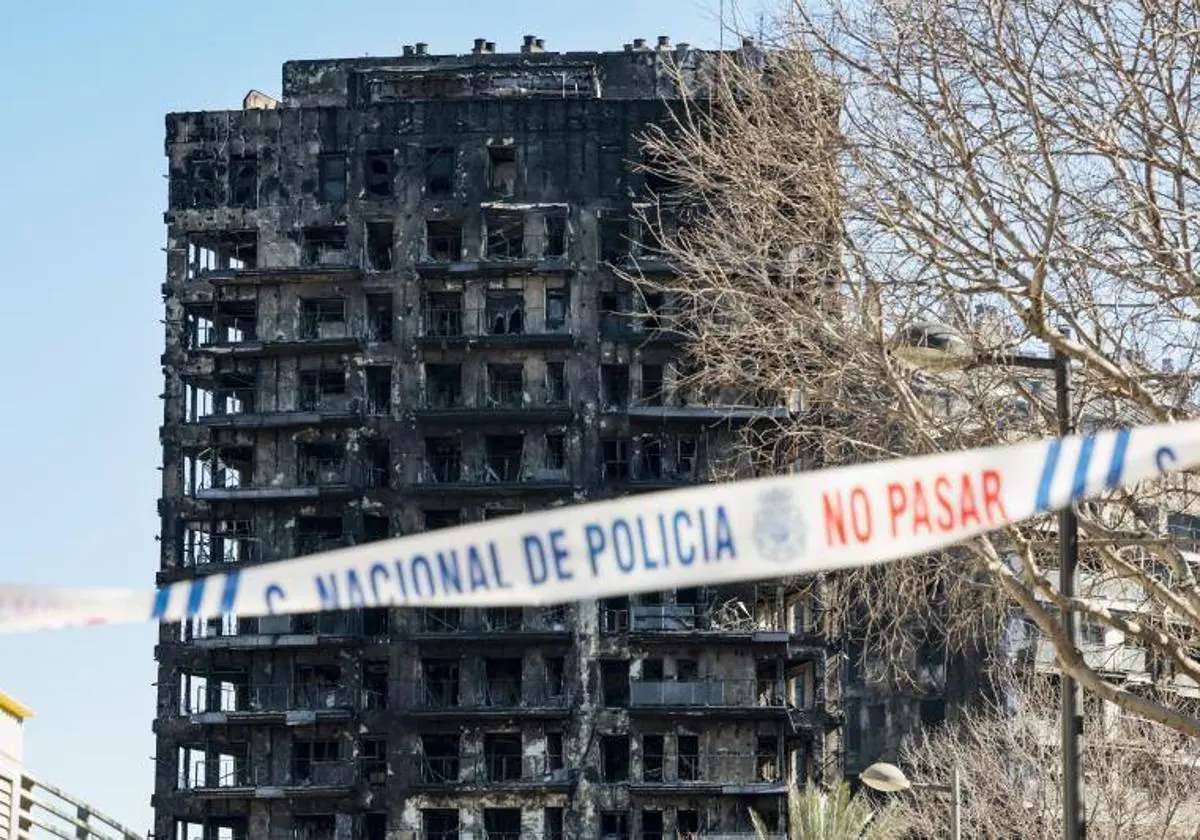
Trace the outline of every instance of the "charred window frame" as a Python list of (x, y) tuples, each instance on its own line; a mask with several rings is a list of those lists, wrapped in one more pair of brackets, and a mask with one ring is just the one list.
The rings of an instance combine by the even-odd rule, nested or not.
[(456, 170), (456, 150), (451, 146), (428, 147), (425, 151), (425, 190), (427, 196), (436, 197), (444, 197), (453, 194)]
[(208, 209), (215, 208), (220, 202), (216, 160), (208, 158), (202, 158), (189, 161), (187, 174), (188, 190), (188, 207), (195, 209)]
[(346, 182), (347, 168), (345, 155), (341, 153), (329, 153), (320, 155), (318, 162), (318, 199), (325, 203), (341, 203), (346, 200), (347, 186)]
[(558, 287), (546, 287), (545, 292), (545, 327), (547, 331), (555, 331), (565, 329), (567, 322), (570, 303), (570, 288), (566, 285)]
[(392, 254), (394, 235), (394, 229), (392, 221), (370, 221), (365, 224), (366, 240), (366, 254), (368, 269), (372, 271), (390, 271), (393, 265)]
[(258, 203), (259, 170), (257, 157), (252, 155), (231, 158), (229, 172), (229, 193), (231, 206), (246, 209), (257, 209)]
[(395, 167), (393, 150), (368, 150), (364, 157), (364, 189), (367, 199), (379, 199), (391, 197), (394, 192)]
[(513, 197), (516, 193), (518, 169), (517, 149), (512, 146), (493, 146), (488, 148), (488, 180), (489, 190), (495, 195), (503, 197)]
[(461, 220), (444, 219), (440, 220), (427, 220), (425, 224), (426, 229), (425, 246), (425, 259), (430, 262), (455, 262), (462, 259), (463, 241), (463, 226)]

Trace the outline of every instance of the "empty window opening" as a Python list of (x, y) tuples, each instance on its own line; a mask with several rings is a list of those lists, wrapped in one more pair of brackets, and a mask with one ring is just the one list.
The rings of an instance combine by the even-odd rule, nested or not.
[(364, 815), (363, 820), (363, 840), (386, 840), (387, 830), (387, 813), (369, 813)]
[(425, 327), (426, 335), (438, 337), (455, 337), (463, 335), (463, 298), (461, 292), (431, 292), (426, 296), (425, 317)]
[(547, 770), (551, 772), (562, 770), (565, 768), (564, 748), (564, 740), (563, 733), (559, 732), (549, 732), (547, 735), (547, 744), (546, 748), (547, 760)]
[(232, 344), (256, 340), (257, 334), (257, 301), (249, 300), (247, 301), (227, 301), (218, 303), (214, 311), (212, 342), (220, 344)]
[(418, 626), (423, 632), (440, 633), (455, 633), (463, 627), (463, 611), (458, 608), (422, 608), (417, 611)]
[(343, 547), (344, 543), (343, 521), (341, 516), (309, 516), (297, 518), (295, 531), (296, 555), (306, 555)]
[(306, 411), (339, 410), (345, 408), (346, 382), (345, 372), (341, 370), (325, 371), (300, 371), (298, 379), (299, 410)]
[(436, 483), (453, 483), (461, 480), (462, 451), (460, 442), (457, 438), (443, 437), (430, 437), (425, 440), (426, 462), (426, 479)]
[(551, 404), (561, 404), (566, 402), (567, 396), (565, 369), (565, 362), (546, 362), (546, 401)]
[(210, 232), (189, 234), (187, 241), (187, 278), (192, 279), (211, 271), (248, 269), (256, 267), (258, 235), (256, 230), (240, 231)]
[(755, 782), (764, 783), (776, 783), (782, 779), (781, 762), (779, 751), (779, 738), (773, 735), (757, 736), (755, 764)]
[(428, 408), (451, 408), (460, 407), (463, 401), (462, 384), (462, 364), (437, 364), (427, 363), (425, 367), (426, 383), (426, 400)]
[(490, 733), (484, 735), (484, 758), (488, 781), (498, 782), (503, 781), (514, 781), (522, 778), (522, 741), (520, 733), (506, 733), (500, 734)]
[(425, 784), (447, 784), (456, 783), (460, 780), (461, 746), (461, 737), (457, 735), (445, 735), (423, 734), (421, 738), (422, 753), (421, 778)]
[(484, 609), (482, 615), (484, 630), (496, 632), (509, 632), (520, 631), (523, 626), (523, 610), (519, 607), (493, 607)]
[(426, 260), (433, 262), (453, 262), (462, 259), (463, 230), (461, 221), (453, 220), (427, 220), (426, 225)]
[(603, 703), (606, 707), (623, 708), (629, 705), (630, 688), (629, 675), (629, 663), (624, 660), (600, 660), (601, 694)]
[(663, 402), (664, 370), (663, 365), (642, 364), (640, 401), (643, 405), (656, 406), (661, 406)]
[(547, 470), (562, 471), (566, 469), (566, 458), (565, 435), (557, 434), (547, 434), (545, 438), (545, 466)]
[(210, 526), (209, 522), (199, 523), (189, 523), (184, 539), (184, 565), (203, 565), (209, 563), (240, 563), (253, 562), (258, 558), (257, 543), (253, 536), (251, 520), (223, 519)]
[(346, 160), (343, 154), (324, 154), (320, 156), (318, 165), (319, 171), (318, 197), (322, 202), (331, 203), (339, 203), (345, 201), (346, 195)]
[(336, 820), (333, 815), (305, 815), (292, 817), (292, 840), (335, 840)]
[(546, 657), (545, 663), (546, 683), (547, 696), (553, 700), (564, 699), (566, 692), (566, 661), (563, 656)]
[(215, 207), (219, 201), (217, 170), (215, 161), (208, 159), (191, 160), (188, 170), (189, 202), (190, 207), (197, 209), (207, 209)]
[(329, 771), (340, 759), (340, 745), (337, 739), (307, 740), (294, 742), (292, 750), (292, 784), (307, 784), (318, 783), (328, 779)]
[(450, 527), (454, 527), (462, 523), (462, 512), (456, 509), (446, 510), (431, 509), (423, 511), (423, 525), (425, 531), (432, 531)]
[(544, 221), (545, 227), (542, 256), (548, 259), (554, 259), (566, 256), (567, 222), (565, 214), (552, 214), (546, 216)]
[(697, 681), (699, 678), (699, 664), (697, 660), (686, 658), (676, 658), (676, 679), (682, 682)]
[(698, 444), (695, 437), (680, 437), (677, 442), (677, 451), (676, 472), (679, 477), (684, 478), (694, 477), (697, 473), (697, 456)]
[(230, 204), (235, 207), (251, 209), (256, 208), (258, 203), (258, 162), (255, 156), (244, 156), (231, 158), (229, 173), (230, 187)]
[(647, 782), (661, 782), (665, 781), (664, 769), (665, 765), (664, 740), (663, 735), (644, 735), (642, 739), (642, 781)]
[(391, 461), (389, 440), (384, 439), (368, 439), (362, 440), (361, 446), (362, 464), (361, 463), (363, 484), (366, 488), (385, 488), (390, 487)]
[(602, 735), (600, 742), (601, 766), (601, 777), (604, 782), (621, 782), (629, 780), (630, 768), (630, 740), (628, 735)]
[(658, 330), (662, 328), (662, 318), (665, 312), (665, 296), (661, 293), (646, 293), (643, 298), (645, 312), (644, 319), (644, 325), (647, 330)]
[(363, 662), (363, 671), (362, 684), (366, 709), (382, 709), (387, 707), (389, 676), (389, 663), (385, 660), (372, 661), (368, 660)]
[(647, 658), (642, 661), (642, 679), (646, 681), (661, 681), (665, 679), (665, 661), (661, 658)]
[(602, 262), (619, 262), (625, 259), (629, 253), (629, 220), (624, 217), (610, 217), (601, 218), (599, 235), (600, 241), (600, 250), (599, 257)]
[(564, 809), (560, 807), (544, 808), (544, 840), (564, 840), (565, 832)]
[(341, 444), (325, 442), (308, 442), (298, 444), (299, 483), (308, 486), (318, 486), (341, 485), (347, 483), (345, 464), (346, 459), (345, 446)]
[(422, 809), (422, 840), (459, 840), (459, 813), (457, 809), (428, 809)]
[(502, 197), (511, 197), (515, 195), (518, 169), (517, 164), (517, 153), (515, 148), (511, 146), (494, 146), (488, 148), (489, 178), (489, 186), (492, 192)]
[(190, 479), (192, 484), (189, 488), (193, 494), (197, 490), (216, 488), (229, 489), (251, 486), (253, 479), (253, 465), (254, 449), (249, 446), (220, 446), (208, 450), (195, 457), (200, 460), (191, 460), (191, 475), (187, 476), (189, 461), (185, 461), (185, 480)]
[(518, 658), (486, 658), (484, 662), (485, 668), (485, 704), (489, 706), (506, 707), (515, 707), (519, 705), (522, 697), (522, 660)]
[(654, 480), (663, 478), (662, 442), (659, 438), (646, 437), (641, 440), (641, 446), (639, 470), (639, 477), (643, 480)]
[(699, 736), (680, 734), (677, 739), (678, 751), (677, 778), (682, 781), (696, 781), (701, 778), (700, 767)]
[(564, 286), (555, 288), (547, 288), (545, 292), (545, 327), (547, 331), (555, 331), (562, 330), (566, 327), (569, 308), (569, 287)]
[(424, 659), (422, 664), (424, 695), (424, 705), (435, 708), (450, 708), (459, 706), (459, 677), (460, 667), (457, 660)]
[(487, 290), (485, 301), (485, 318), (487, 335), (518, 335), (524, 332), (525, 315), (524, 310), (524, 296), (520, 290)]
[(451, 147), (435, 147), (426, 149), (425, 156), (425, 187), (427, 196), (446, 196), (452, 194), (454, 190), (455, 174), (455, 150)]
[(620, 409), (628, 406), (630, 391), (630, 373), (628, 365), (614, 364), (602, 364), (601, 369), (601, 393), (602, 407), (608, 410)]
[(525, 219), (522, 213), (492, 211), (485, 214), (486, 242), (486, 257), (490, 259), (510, 260), (523, 258), (525, 254), (524, 243), (524, 235)]
[(367, 198), (385, 198), (393, 195), (394, 171), (394, 155), (392, 150), (373, 150), (367, 152), (364, 159), (364, 185)]
[(253, 413), (255, 409), (256, 395), (256, 374), (247, 372), (227, 372), (219, 374), (216, 378), (216, 386), (213, 392), (213, 413), (220, 415)]
[(602, 441), (602, 454), (603, 458), (602, 471), (602, 480), (611, 482), (628, 480), (630, 472), (630, 441), (623, 439), (608, 439)]
[(385, 415), (391, 413), (392, 393), (392, 369), (390, 365), (372, 365), (365, 368), (365, 378), (368, 413), (375, 415)]
[(521, 808), (488, 808), (484, 807), (483, 812), (483, 836), (489, 840), (520, 840), (527, 835), (523, 834), (521, 828)]
[(368, 267), (375, 271), (389, 271), (392, 267), (393, 226), (392, 222), (381, 221), (366, 223), (366, 246)]
[(521, 480), (521, 471), (524, 442), (524, 435), (488, 435), (485, 439), (486, 462), (484, 475), (487, 482), (517, 482)]
[(640, 840), (663, 840), (664, 836), (663, 821), (663, 812), (658, 810), (643, 810), (641, 814), (641, 827)]
[(314, 227), (302, 229), (302, 264), (309, 267), (332, 266), (344, 266), (348, 264), (348, 256), (346, 248), (347, 234), (345, 227)]
[(691, 809), (678, 809), (676, 812), (676, 823), (677, 831), (680, 836), (680, 840), (691, 840), (699, 834), (699, 827), (700, 823), (698, 811)]
[[(387, 636), (389, 625), (389, 612), (387, 608), (368, 608), (363, 610), (361, 615), (362, 627), (362, 635), (369, 637)], [(366, 516), (364, 520), (364, 542), (370, 542), (387, 538), (388, 534), (388, 522), (386, 517), (374, 516)], [(374, 527), (371, 523), (378, 523)]]
[(920, 719), (923, 727), (936, 727), (944, 723), (946, 719), (946, 702), (944, 698), (934, 697), (920, 700)]
[(386, 738), (372, 737), (362, 739), (359, 751), (359, 764), (363, 775), (368, 784), (382, 784), (387, 782), (387, 743)]
[(321, 299), (301, 299), (300, 304), (300, 338), (308, 340), (345, 338), (347, 335), (346, 302), (344, 298), (323, 298)]
[(524, 372), (523, 365), (517, 364), (488, 364), (487, 369), (487, 399), (488, 405), (496, 407), (518, 408), (523, 405), (524, 393)]
[(391, 294), (366, 295), (367, 307), (368, 335), (369, 340), (379, 342), (390, 342), (393, 337), (394, 311), (393, 306), (393, 298)]
[(629, 817), (626, 812), (602, 812), (600, 816), (600, 828), (601, 840), (630, 840)]
[(756, 691), (759, 705), (779, 705), (782, 701), (782, 689), (777, 662), (766, 660), (760, 660), (755, 663), (755, 673), (757, 687)]
[(200, 822), (191, 822), (180, 820), (175, 821), (176, 831), (171, 840), (248, 840), (249, 836), (248, 827), (248, 819), (244, 817), (223, 817), (219, 818), (207, 818)]

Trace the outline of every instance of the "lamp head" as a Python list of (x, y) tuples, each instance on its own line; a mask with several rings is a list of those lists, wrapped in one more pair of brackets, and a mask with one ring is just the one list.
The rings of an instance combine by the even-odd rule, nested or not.
[(952, 327), (937, 322), (916, 322), (899, 330), (892, 338), (892, 355), (917, 368), (933, 371), (965, 370), (975, 359), (975, 353), (968, 341)]
[(886, 762), (879, 762), (870, 766), (860, 773), (860, 780), (870, 788), (884, 792), (895, 792), (909, 789), (912, 785), (902, 771), (894, 765)]

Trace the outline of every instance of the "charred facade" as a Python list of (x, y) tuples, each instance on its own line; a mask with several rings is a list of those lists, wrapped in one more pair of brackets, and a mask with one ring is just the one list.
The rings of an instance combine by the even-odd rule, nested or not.
[[(639, 128), (663, 116), (673, 94), (663, 62), (681, 62), (702, 81), (706, 54), (662, 40), (610, 53), (549, 53), (530, 36), (518, 54), (479, 40), (469, 56), (432, 56), (418, 43), (399, 57), (291, 62), (284, 66), (281, 100), (252, 90), (240, 110), (170, 114), (165, 128), (169, 171), (161, 582), (562, 504), (710, 480), (742, 423), (757, 422), (771, 406), (720, 404), (677, 386), (678, 346), (654, 312), (669, 313), (670, 300), (635, 300), (611, 269), (629, 261), (663, 272), (635, 220), (634, 205), (654, 199), (637, 168)], [(775, 584), (676, 591), (547, 609), (379, 610), (163, 625), (159, 646), (155, 834), (161, 840), (330, 840), (728, 837), (751, 832), (746, 806), (781, 822), (785, 781), (819, 777), (836, 764), (836, 675), (812, 607)]]

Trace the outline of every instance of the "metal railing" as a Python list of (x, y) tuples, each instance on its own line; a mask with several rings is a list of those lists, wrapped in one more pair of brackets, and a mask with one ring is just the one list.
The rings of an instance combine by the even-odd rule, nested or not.
[(308, 486), (321, 486), (342, 485), (348, 483), (350, 479), (347, 459), (343, 457), (310, 457), (302, 460), (300, 471), (300, 484)]
[(603, 633), (671, 633), (704, 632), (745, 633), (754, 632), (783, 632), (788, 629), (781, 618), (769, 616), (754, 616), (743, 602), (731, 601), (711, 604), (638, 605), (625, 609), (605, 609), (602, 614), (601, 629)]
[(353, 691), (345, 685), (276, 684), (241, 686), (225, 683), (218, 686), (196, 686), (184, 698), (182, 714), (198, 714), (208, 712), (247, 713), (297, 711), (317, 711), (331, 709), (352, 709), (360, 705)]
[(514, 306), (495, 305), (482, 307), (427, 306), (423, 313), (421, 336), (433, 338), (494, 337), (530, 335), (566, 335), (570, 333), (569, 321), (540, 307), (531, 307), (518, 304)]
[(426, 710), (445, 709), (474, 710), (508, 708), (566, 708), (569, 704), (568, 692), (565, 686), (554, 682), (508, 678), (491, 678), (472, 686), (463, 686), (459, 680), (426, 679), (410, 681), (404, 687), (403, 698), (409, 707)]
[(670, 337), (675, 334), (670, 328), (670, 320), (668, 316), (662, 315), (607, 312), (601, 312), (599, 324), (601, 335), (609, 337), (617, 337), (641, 335)]
[(634, 679), (630, 681), (629, 706), (653, 707), (676, 706), (718, 708), (783, 707), (787, 706), (784, 682), (775, 680), (741, 679), (659, 680)]
[(569, 777), (564, 763), (561, 759), (550, 759), (545, 756), (493, 755), (460, 756), (454, 755), (425, 755), (420, 758), (419, 780), (421, 784), (428, 786), (452, 786), (465, 783), (506, 783), (543, 784), (565, 783)]
[(675, 760), (669, 760), (666, 755), (643, 753), (641, 779), (632, 779), (635, 783), (672, 785), (686, 783), (737, 785), (760, 785), (769, 786), (783, 784), (786, 779), (786, 766), (781, 757), (774, 755), (760, 755), (753, 753), (731, 753), (708, 752), (696, 754), (679, 753)]
[[(21, 773), (16, 794), (16, 823), (19, 833), (13, 840), (31, 840), (36, 837), (74, 838), (78, 840), (142, 840), (142, 834), (122, 825), (90, 804), (71, 795), (28, 774)], [(0, 821), (0, 831), (8, 827)]]
[(552, 631), (569, 631), (567, 607), (563, 604), (551, 607), (531, 609), (527, 613), (525, 608), (509, 607), (486, 608), (474, 610), (462, 608), (420, 608), (415, 611), (414, 631), (418, 633), (456, 633), (466, 631), (497, 633), (532, 633)]

